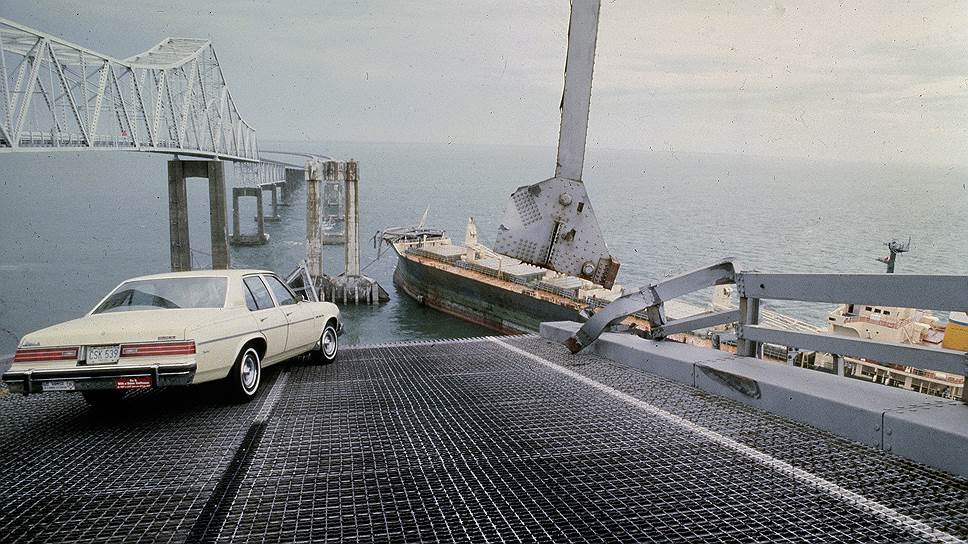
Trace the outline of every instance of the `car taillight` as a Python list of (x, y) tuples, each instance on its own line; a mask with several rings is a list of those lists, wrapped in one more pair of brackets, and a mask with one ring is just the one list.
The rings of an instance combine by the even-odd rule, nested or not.
[(121, 352), (121, 356), (126, 357), (153, 356), (188, 355), (196, 354), (195, 341), (181, 341), (179, 342), (159, 342), (132, 344), (128, 344), (122, 345)]
[(78, 356), (79, 347), (58, 347), (54, 348), (18, 348), (15, 353), (14, 359), (14, 363), (31, 362), (69, 360), (76, 360)]

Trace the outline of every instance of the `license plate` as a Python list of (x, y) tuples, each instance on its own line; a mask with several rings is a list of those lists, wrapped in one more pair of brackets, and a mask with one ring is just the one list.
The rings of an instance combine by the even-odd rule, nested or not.
[(120, 345), (115, 345), (113, 346), (96, 346), (88, 347), (86, 360), (88, 365), (107, 364), (118, 362), (120, 355)]
[(135, 389), (152, 388), (152, 378), (148, 376), (143, 377), (117, 378), (115, 381), (115, 385), (117, 389)]
[(52, 381), (42, 382), (42, 390), (46, 392), (47, 391), (75, 391), (75, 385), (73, 381), (65, 380), (61, 380), (59, 381)]

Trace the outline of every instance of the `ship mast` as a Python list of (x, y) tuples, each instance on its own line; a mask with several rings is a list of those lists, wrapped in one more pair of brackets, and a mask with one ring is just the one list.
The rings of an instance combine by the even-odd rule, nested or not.
[(884, 245), (888, 247), (890, 253), (888, 257), (884, 257), (874, 259), (887, 265), (887, 273), (894, 273), (897, 255), (906, 252), (910, 250), (911, 239), (909, 236), (909, 240), (905, 243), (901, 243), (895, 239), (888, 242), (884, 242)]

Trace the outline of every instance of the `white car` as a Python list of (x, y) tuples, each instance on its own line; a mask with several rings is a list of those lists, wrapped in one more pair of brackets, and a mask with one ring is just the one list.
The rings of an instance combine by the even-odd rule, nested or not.
[(11, 392), (27, 394), (51, 391), (79, 391), (93, 404), (117, 400), (127, 389), (143, 389), (224, 380), (231, 395), (244, 402), (257, 395), (263, 367), (309, 352), (319, 362), (335, 361), (342, 327), (339, 309), (329, 302), (310, 302), (297, 295), (274, 273), (260, 270), (210, 270), (160, 274), (129, 279), (118, 286), (84, 316), (25, 335), (18, 345), (11, 368), (2, 377)]

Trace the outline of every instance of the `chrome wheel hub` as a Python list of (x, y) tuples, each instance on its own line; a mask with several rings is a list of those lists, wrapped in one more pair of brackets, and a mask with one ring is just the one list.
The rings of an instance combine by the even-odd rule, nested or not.
[(247, 354), (242, 361), (241, 370), (241, 379), (243, 388), (248, 391), (253, 389), (257, 383), (259, 371), (259, 364), (257, 358), (251, 354)]
[(324, 332), (321, 341), (322, 351), (327, 358), (331, 358), (335, 355), (337, 348), (337, 340), (335, 332), (331, 328), (327, 328)]

